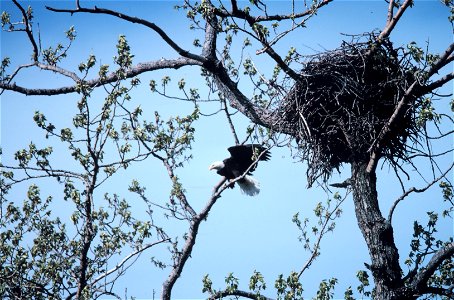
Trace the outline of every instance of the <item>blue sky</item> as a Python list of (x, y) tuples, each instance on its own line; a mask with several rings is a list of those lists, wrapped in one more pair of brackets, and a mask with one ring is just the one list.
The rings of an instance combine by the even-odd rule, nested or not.
[[(245, 289), (254, 270), (261, 271), (268, 283), (268, 296), (273, 297), (272, 287), (279, 273), (286, 275), (301, 268), (308, 256), (298, 241), (298, 231), (290, 219), (298, 211), (302, 217), (310, 217), (317, 202), (326, 200), (329, 196), (320, 187), (306, 188), (306, 165), (293, 159), (288, 148), (272, 149), (272, 159), (268, 162), (260, 164), (254, 175), (261, 183), (261, 193), (253, 198), (242, 195), (238, 189), (227, 190), (213, 208), (207, 221), (202, 224), (193, 253), (174, 289), (173, 298), (202, 298), (202, 277), (209, 273), (215, 288), (224, 288), (224, 278), (231, 272), (240, 279), (240, 288)], [(45, 10), (41, 1), (31, 1), (35, 12), (35, 21), (39, 26), (43, 48), (64, 40), (64, 31), (74, 24), (78, 36), (63, 65), (75, 71), (78, 64), (92, 54), (97, 56), (98, 62), (111, 64), (119, 34), (125, 34), (135, 55), (134, 62), (149, 61), (164, 57), (177, 57), (153, 32), (111, 17), (79, 14), (73, 15), (51, 13)], [(346, 36), (341, 34), (358, 34), (381, 28), (385, 25), (387, 5), (384, 1), (336, 1), (322, 10), (308, 22), (307, 28), (287, 39), (283, 39), (282, 50), (294, 45), (302, 54), (336, 48)], [(344, 215), (338, 220), (335, 232), (326, 236), (321, 245), (321, 256), (302, 278), (306, 297), (313, 296), (321, 280), (335, 277), (340, 280), (335, 294), (340, 298), (348, 286), (357, 287), (355, 275), (369, 260), (366, 246), (357, 227), (351, 198), (343, 204)], [(65, 95), (53, 97), (27, 97), (6, 91), (1, 96), (1, 143), (4, 153), (1, 160), (5, 165), (11, 162), (15, 150), (26, 147), (31, 141), (43, 146), (54, 142), (44, 139), (41, 130), (37, 129), (32, 118), (36, 110), (43, 112), (51, 122), (61, 127), (71, 126), (77, 95)], [(197, 209), (201, 209), (209, 198), (212, 189), (219, 179), (215, 173), (207, 171), (210, 162), (228, 157), (227, 148), (235, 143), (222, 113), (211, 117), (202, 117), (196, 125), (196, 140), (192, 152), (194, 159), (178, 173), (186, 189), (190, 203)], [(391, 36), (394, 44), (404, 46), (413, 40), (424, 47), (429, 40), (429, 50), (439, 53), (452, 42), (452, 30), (447, 20), (448, 10), (438, 1), (416, 1), (415, 7), (408, 10)], [(151, 20), (166, 30), (169, 35), (184, 46), (192, 45), (193, 36), (183, 12), (174, 11), (172, 1), (100, 1), (96, 4)], [(132, 179), (137, 178), (147, 189), (148, 195), (154, 199), (166, 200), (170, 184), (163, 167), (156, 161), (148, 160), (115, 177), (101, 188), (100, 196), (106, 191), (118, 193), (127, 198), (137, 216), (142, 214), (143, 206), (139, 200), (126, 191)], [(160, 80), (163, 75), (171, 75), (174, 87), (180, 78), (185, 78), (188, 84), (203, 91), (204, 82), (196, 68), (185, 68), (175, 71), (161, 71), (143, 76), (141, 87), (133, 93), (133, 102), (142, 104), (144, 115), (152, 116), (155, 109), (165, 116), (189, 113), (192, 108), (190, 104), (164, 99), (150, 93), (147, 84), (150, 79)], [(425, 211), (438, 211), (446, 207), (442, 202), (439, 189), (435, 187), (422, 195), (413, 195), (398, 207), (394, 218), (395, 236), (402, 261), (408, 256), (414, 218), (425, 224)], [(168, 272), (155, 269), (149, 261), (150, 256), (165, 257), (165, 248), (156, 248), (143, 255), (116, 286), (119, 292), (127, 286), (128, 295), (140, 298), (152, 298), (154, 289), (157, 298)], [(1, 57), (10, 56), (13, 65), (29, 62), (31, 49), (23, 34), (1, 33)], [(402, 192), (393, 172), (385, 165), (378, 173), (378, 190), (381, 208), (386, 216), (390, 206)], [(66, 79), (40, 71), (25, 71), (16, 82), (31, 87), (53, 87), (71, 84)], [(453, 236), (452, 219), (440, 219), (439, 237)], [(412, 180), (405, 182), (407, 188), (424, 186), (424, 181), (408, 166)], [(69, 164), (64, 149), (53, 144), (56, 149), (55, 163), (65, 166)], [(246, 119), (237, 113), (235, 123), (241, 140), (245, 137)], [(250, 56), (265, 73), (271, 66), (264, 57), (256, 57), (252, 48)], [(43, 194), (61, 194), (60, 187), (42, 181)], [(215, 103), (204, 103), (200, 108), (206, 114), (216, 111), (220, 106)], [(340, 175), (334, 174), (332, 182), (340, 181), (349, 176), (349, 166), (344, 166)], [(24, 198), (28, 186), (23, 185), (13, 191), (17, 201)], [(181, 234), (185, 224), (170, 222), (166, 226)], [(72, 1), (51, 1), (55, 7), (72, 7)], [(438, 150), (451, 147), (452, 139), (435, 145)], [(12, 11), (12, 3), (1, 0), (1, 10)], [(437, 104), (437, 110), (447, 112), (448, 99)], [(64, 205), (56, 202), (56, 213), (66, 214)], [(452, 93), (452, 83), (440, 90), (440, 94)], [(273, 1), (270, 6), (280, 9), (286, 1)], [(422, 174), (428, 171), (427, 165), (421, 164)], [(447, 157), (445, 165), (453, 158)], [(83, 2), (88, 6), (94, 2)]]

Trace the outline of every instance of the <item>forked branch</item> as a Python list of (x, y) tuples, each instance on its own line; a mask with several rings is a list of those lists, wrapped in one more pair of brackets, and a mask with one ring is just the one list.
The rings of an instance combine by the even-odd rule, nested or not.
[(380, 34), (378, 38), (378, 42), (388, 37), (391, 33), (407, 8), (412, 5), (413, 1), (414, 0), (406, 0), (399, 8), (396, 14), (394, 16), (393, 13), (394, 5), (395, 5), (394, 1), (390, 1), (388, 11), (387, 23), (386, 25)]

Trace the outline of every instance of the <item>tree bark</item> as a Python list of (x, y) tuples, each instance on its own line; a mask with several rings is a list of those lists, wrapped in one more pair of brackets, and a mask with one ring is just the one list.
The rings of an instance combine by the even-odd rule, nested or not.
[(394, 242), (393, 229), (391, 225), (382, 215), (379, 206), (376, 185), (376, 177), (375, 170), (367, 172), (367, 161), (363, 162), (355, 162), (351, 164), (352, 174), (352, 182), (353, 198), (357, 220), (359, 226), (367, 245), (371, 260), (370, 270), (374, 278), (375, 287), (374, 298), (383, 300), (400, 299), (399, 290), (402, 286), (401, 269), (399, 263), (399, 256), (398, 251)]

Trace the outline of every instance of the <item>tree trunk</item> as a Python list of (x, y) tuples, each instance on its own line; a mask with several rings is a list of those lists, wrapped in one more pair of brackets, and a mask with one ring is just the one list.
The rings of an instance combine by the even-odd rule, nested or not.
[(367, 172), (367, 162), (354, 162), (351, 167), (352, 171), (352, 182), (353, 198), (357, 220), (359, 226), (366, 242), (372, 263), (370, 267), (374, 280), (375, 285), (374, 298), (383, 300), (396, 299), (401, 299), (399, 296), (399, 290), (402, 286), (401, 269), (399, 263), (399, 254), (394, 242), (393, 231), (391, 224), (383, 217), (379, 208), (376, 185), (376, 175), (374, 170)]

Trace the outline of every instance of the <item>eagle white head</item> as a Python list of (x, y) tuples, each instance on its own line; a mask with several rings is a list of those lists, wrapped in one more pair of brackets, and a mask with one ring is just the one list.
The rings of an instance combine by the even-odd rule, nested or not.
[(225, 167), (225, 165), (223, 161), (216, 161), (211, 164), (210, 165), (208, 169), (211, 170), (219, 170)]

